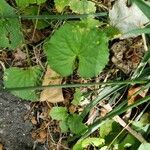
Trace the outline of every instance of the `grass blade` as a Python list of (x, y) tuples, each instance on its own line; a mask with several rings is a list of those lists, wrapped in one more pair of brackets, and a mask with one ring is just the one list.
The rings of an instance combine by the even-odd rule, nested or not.
[(88, 136), (100, 127), (103, 123), (103, 121), (109, 118), (113, 118), (114, 116), (119, 115), (127, 111), (128, 110), (138, 106), (146, 102), (150, 101), (150, 96), (146, 96), (146, 97), (139, 100), (133, 104), (120, 109), (116, 111), (113, 111), (109, 113), (104, 117), (98, 120), (88, 128), (88, 131), (80, 138), (82, 139), (86, 138)]
[(101, 92), (99, 96), (86, 106), (84, 110), (83, 111), (80, 116), (83, 118), (85, 118), (85, 116), (89, 113), (91, 109), (97, 105), (100, 101), (104, 99), (118, 91), (125, 87), (125, 85), (119, 86), (117, 85), (113, 87), (108, 86), (110, 87), (104, 87), (104, 88)]
[(16, 18), (21, 19), (35, 19), (50, 20), (61, 20), (76, 19), (85, 18), (89, 16), (98, 17), (107, 16), (108, 13), (104, 12), (100, 12), (102, 13), (93, 13), (87, 14), (73, 15), (65, 14), (61, 15), (55, 14), (57, 15), (6, 15), (8, 16), (4, 15), (0, 15), (0, 19), (9, 19), (7, 18), (12, 19)]
[(135, 29), (123, 34), (123, 35), (127, 36), (138, 35), (145, 33), (143, 34), (149, 34), (150, 32), (150, 28), (138, 28), (140, 29)]
[(147, 4), (142, 0), (132, 0), (141, 10), (147, 17), (149, 20), (150, 18), (150, 6)]
[(0, 89), (0, 90), (15, 91), (30, 90), (40, 90), (50, 88), (70, 88), (85, 87), (99, 85), (122, 85), (137, 84), (143, 84), (147, 83), (147, 80), (127, 80), (123, 81), (117, 81), (101, 82), (88, 83), (76, 84), (64, 84), (60, 85), (58, 84), (54, 85), (38, 86), (33, 86), (23, 87), (19, 87), (7, 88), (3, 87), (3, 89)]
[[(141, 75), (143, 74), (144, 76), (143, 71), (146, 65), (150, 61), (150, 47), (148, 50), (145, 54), (143, 59), (136, 70), (135, 70), (134, 74), (132, 75), (131, 79), (135, 79), (139, 77), (141, 78), (142, 76)], [(141, 77), (140, 76), (141, 76)]]

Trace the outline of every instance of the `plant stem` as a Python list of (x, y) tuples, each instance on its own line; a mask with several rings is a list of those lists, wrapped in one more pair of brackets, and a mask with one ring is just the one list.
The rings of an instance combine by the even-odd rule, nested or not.
[(50, 88), (70, 88), (85, 87), (99, 85), (123, 85), (128, 84), (126, 85), (131, 84), (144, 84), (148, 82), (147, 80), (128, 80), (124, 81), (115, 81), (111, 82), (113, 81), (107, 82), (101, 82), (87, 83), (71, 84), (67, 84), (57, 85), (59, 84), (53, 85), (38, 86), (34, 86), (20, 87), (15, 87), (7, 88), (3, 87), (3, 89), (10, 91), (14, 91), (27, 90), (38, 90)]
[[(32, 36), (31, 41), (33, 41), (35, 34), (38, 22), (38, 19), (36, 19), (35, 22), (35, 26), (34, 27)], [(40, 12), (40, 6), (39, 4), (37, 15), (38, 16)]]
[(85, 18), (89, 16), (99, 17), (106, 16), (107, 16), (108, 13), (104, 12), (100, 13), (92, 13), (88, 14), (72, 15), (65, 14), (63, 15), (0, 15), (0, 19), (9, 19), (7, 18), (12, 19), (16, 18), (21, 19), (43, 19), (48, 20), (46, 19), (51, 20), (61, 20), (72, 19), (76, 19)]
[(29, 55), (29, 51), (27, 45), (25, 45), (25, 50), (27, 57), (27, 62), (30, 67), (31, 65), (30, 56)]

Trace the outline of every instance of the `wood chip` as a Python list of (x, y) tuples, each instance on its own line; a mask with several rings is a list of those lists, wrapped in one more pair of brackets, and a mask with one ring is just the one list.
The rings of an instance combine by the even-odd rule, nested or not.
[[(61, 88), (46, 88), (48, 89), (44, 89), (41, 93), (40, 97), (40, 101), (47, 101), (52, 103), (63, 102), (64, 100), (62, 90)], [(62, 80), (62, 76), (61, 78), (60, 75), (59, 75), (48, 66), (47, 69), (46, 74), (45, 72), (44, 79), (42, 85), (50, 85), (61, 84)]]

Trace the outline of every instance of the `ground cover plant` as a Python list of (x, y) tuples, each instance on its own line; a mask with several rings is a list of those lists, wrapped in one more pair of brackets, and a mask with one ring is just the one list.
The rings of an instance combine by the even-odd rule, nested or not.
[[(1, 0), (0, 3), (0, 62), (3, 73), (3, 86), (0, 90), (5, 90), (22, 99), (23, 100), (32, 102), (31, 105), (32, 111), (38, 113), (38, 118), (34, 113), (30, 113), (29, 119), (36, 128), (36, 132), (32, 131), (32, 136), (35, 141), (46, 145), (47, 149), (71, 149), (75, 150), (94, 149), (104, 150), (108, 149), (113, 150), (124, 150), (128, 149), (135, 150), (148, 150), (150, 147), (150, 141), (149, 136), (150, 132), (149, 91), (150, 84), (149, 79), (150, 70), (149, 66), (150, 56), (150, 50), (149, 46), (150, 42), (150, 30), (149, 26), (150, 12), (150, 6), (149, 2), (142, 0), (132, 0), (124, 2), (121, 0), (113, 3), (108, 1), (78, 0), (56, 0), (52, 1), (40, 0)], [(128, 19), (124, 14), (131, 10), (137, 12), (140, 20)], [(125, 7), (124, 13), (121, 12), (123, 7)], [(61, 137), (56, 137), (56, 132)], [(119, 21), (115, 18), (121, 18)]]

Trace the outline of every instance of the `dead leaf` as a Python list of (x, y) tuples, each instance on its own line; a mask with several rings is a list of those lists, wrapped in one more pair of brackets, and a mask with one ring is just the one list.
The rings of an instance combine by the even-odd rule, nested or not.
[(71, 113), (75, 113), (77, 111), (77, 107), (73, 105), (72, 104), (69, 108), (69, 112)]
[(17, 50), (14, 54), (14, 59), (15, 61), (20, 60), (25, 60), (26, 58), (26, 53), (25, 53), (19, 49), (17, 49)]
[(128, 99), (129, 97), (128, 101), (128, 105), (130, 105), (134, 103), (134, 102), (140, 98), (144, 98), (146, 95), (148, 91), (148, 89), (146, 89), (142, 91), (142, 90), (136, 95), (135, 93), (139, 91), (141, 89), (140, 85), (139, 87), (131, 87), (128, 91)]
[(94, 108), (90, 111), (89, 117), (88, 115), (88, 119), (86, 123), (87, 123), (87, 125), (93, 124), (94, 121), (98, 115), (98, 110)]
[(32, 124), (35, 125), (37, 124), (37, 121), (35, 117), (33, 116), (31, 119)]
[(0, 150), (3, 150), (3, 146), (0, 142)]
[[(116, 27), (123, 33), (129, 32), (130, 31), (134, 29), (136, 29), (142, 27), (145, 23), (149, 22), (149, 20), (144, 14), (138, 7), (137, 5), (133, 3), (131, 7), (127, 7), (126, 2), (127, 4), (127, 0), (117, 0), (112, 8), (109, 12), (110, 24)], [(137, 36), (138, 35), (132, 34), (128, 35), (125, 35), (120, 38), (125, 38)]]
[(36, 131), (32, 131), (32, 135), (31, 133), (33, 140), (34, 140), (40, 143), (44, 143), (46, 141), (47, 137), (47, 133), (46, 129), (44, 130)]
[[(44, 89), (41, 93), (40, 97), (40, 101), (47, 101), (53, 103), (61, 102), (64, 101), (63, 95), (62, 93), (62, 89), (60, 88), (47, 88), (49, 89)], [(59, 75), (48, 66), (47, 69), (46, 74), (45, 72), (44, 79), (42, 85), (50, 85), (61, 84), (62, 80), (62, 76), (61, 78), (60, 75)]]
[(41, 130), (43, 131), (40, 131), (38, 135), (37, 140), (39, 143), (44, 143), (45, 142), (47, 138), (47, 134), (46, 130)]

